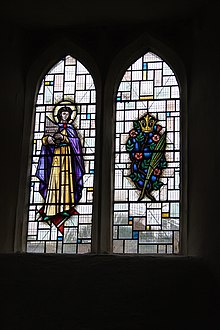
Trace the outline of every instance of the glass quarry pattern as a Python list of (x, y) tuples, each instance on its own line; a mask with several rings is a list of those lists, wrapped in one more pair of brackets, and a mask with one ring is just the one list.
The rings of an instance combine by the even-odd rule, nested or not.
[[(27, 252), (46, 253), (87, 253), (91, 251), (91, 236), (93, 204), (94, 161), (95, 155), (95, 137), (96, 93), (93, 79), (85, 67), (77, 60), (70, 56), (66, 56), (50, 70), (43, 80), (39, 90), (35, 107), (35, 116), (33, 140), (30, 192), (27, 241)], [(41, 188), (41, 183), (37, 175), (40, 167), (39, 163), (43, 152), (43, 139), (48, 128), (54, 130), (53, 126), (58, 127), (58, 124), (63, 129), (62, 133), (67, 132), (65, 138), (70, 141), (72, 136), (79, 136), (72, 142), (64, 143), (59, 145), (57, 156), (58, 162), (65, 167), (65, 172), (59, 175), (64, 175), (64, 179), (58, 178), (56, 183), (67, 180), (68, 166), (72, 166), (73, 176), (75, 180), (82, 181), (78, 186), (73, 186), (83, 190), (79, 194), (79, 198), (74, 194), (75, 201), (74, 206), (70, 212), (64, 209), (61, 216), (50, 222), (50, 217), (42, 217), (41, 211), (43, 207), (48, 206), (40, 192)], [(69, 106), (72, 111), (72, 118), (73, 120), (71, 124), (61, 124), (57, 118), (56, 113), (61, 106)], [(71, 165), (72, 152), (75, 153), (74, 159), (78, 161), (77, 166)], [(60, 185), (59, 188), (55, 188), (57, 193), (61, 193)], [(55, 205), (56, 208), (61, 210), (61, 205)], [(63, 194), (66, 195), (65, 185)], [(54, 171), (58, 169), (52, 166)], [(63, 164), (65, 159), (65, 166)], [(56, 198), (49, 200), (56, 200)]]
[[(180, 253), (180, 237), (179, 233), (180, 221), (180, 110), (179, 87), (173, 71), (163, 60), (153, 53), (148, 52), (129, 67), (125, 73), (118, 89), (116, 105), (115, 150), (114, 191), (113, 234), (113, 253), (167, 254)], [(166, 138), (164, 154), (167, 165), (163, 168), (154, 170), (160, 173), (161, 185), (151, 191), (150, 196), (139, 197), (141, 190), (137, 188), (139, 183), (143, 185), (144, 180), (146, 180), (146, 173), (142, 183), (135, 177), (134, 166), (129, 156), (135, 148), (135, 138), (143, 134), (143, 129), (140, 125), (141, 119), (146, 119), (149, 114), (159, 125), (154, 127), (156, 133), (158, 127)], [(150, 169), (147, 154), (137, 149), (133, 156), (139, 160), (146, 155), (146, 163)], [(134, 143), (128, 143), (129, 137)], [(158, 139), (162, 137), (155, 133)], [(149, 134), (145, 133), (143, 139)], [(139, 134), (136, 127), (139, 127)]]

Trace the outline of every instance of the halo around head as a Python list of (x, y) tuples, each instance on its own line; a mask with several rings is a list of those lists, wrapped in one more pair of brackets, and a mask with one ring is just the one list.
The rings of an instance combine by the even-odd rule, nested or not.
[(63, 101), (58, 102), (55, 106), (53, 110), (53, 117), (55, 122), (58, 123), (59, 123), (59, 121), (58, 116), (57, 116), (60, 109), (61, 108), (67, 106), (72, 110), (71, 118), (69, 119), (68, 123), (72, 123), (76, 117), (77, 113), (77, 107), (75, 103), (71, 101), (67, 100), (63, 100)]

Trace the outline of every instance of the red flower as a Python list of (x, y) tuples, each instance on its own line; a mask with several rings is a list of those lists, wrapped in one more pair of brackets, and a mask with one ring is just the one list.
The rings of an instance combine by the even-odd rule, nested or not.
[(138, 160), (142, 159), (143, 155), (144, 154), (137, 152), (139, 153), (135, 153), (135, 158)]
[(132, 137), (136, 137), (138, 133), (133, 129), (130, 131), (130, 136)]
[(158, 168), (156, 168), (154, 171), (154, 175), (158, 176), (159, 174), (160, 176), (161, 170)]
[(160, 139), (160, 135), (156, 134), (152, 137), (152, 138), (154, 142), (158, 142)]

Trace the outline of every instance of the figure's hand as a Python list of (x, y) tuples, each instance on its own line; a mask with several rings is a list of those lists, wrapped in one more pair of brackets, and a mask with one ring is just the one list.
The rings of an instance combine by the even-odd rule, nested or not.
[(48, 136), (47, 139), (48, 144), (55, 144), (54, 138), (52, 136)]
[(60, 133), (55, 133), (54, 136), (53, 136), (55, 140), (63, 140), (64, 136)]
[(55, 144), (59, 145), (62, 141), (63, 141), (64, 137), (61, 133), (55, 133), (53, 137), (54, 139)]

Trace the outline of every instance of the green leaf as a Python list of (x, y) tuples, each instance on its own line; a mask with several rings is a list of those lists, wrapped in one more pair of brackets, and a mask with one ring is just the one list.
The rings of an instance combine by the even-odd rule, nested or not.
[(139, 121), (135, 121), (133, 122), (134, 126), (135, 129), (139, 129), (140, 128), (140, 124)]
[(134, 147), (134, 143), (132, 143), (130, 139), (127, 141), (126, 147), (127, 151), (132, 151)]
[(144, 159), (141, 164), (142, 168), (146, 169), (147, 168), (148, 168), (150, 163), (150, 159), (146, 160), (147, 159)]
[(135, 172), (131, 174), (130, 173), (130, 178), (134, 181), (138, 181), (140, 178), (140, 174), (136, 172)]
[(154, 150), (156, 145), (156, 143), (152, 142), (149, 147), (151, 150)]
[(160, 168), (165, 169), (163, 168), (167, 168), (167, 162), (165, 161), (163, 162), (162, 163), (161, 161)]
[(129, 152), (133, 150), (134, 145), (130, 146), (127, 146), (127, 151), (129, 151)]
[(156, 181), (153, 183), (153, 189), (155, 190), (159, 190), (164, 184), (162, 182)]
[(137, 135), (136, 140), (139, 141), (143, 141), (144, 140), (144, 136), (142, 132), (141, 132)]

